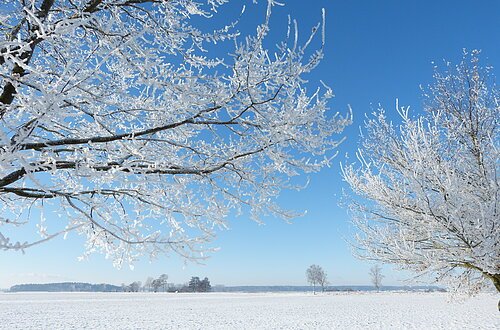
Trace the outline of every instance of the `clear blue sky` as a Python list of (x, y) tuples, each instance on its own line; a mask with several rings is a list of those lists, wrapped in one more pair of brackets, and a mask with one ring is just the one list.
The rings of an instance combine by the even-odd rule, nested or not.
[[(253, 223), (246, 214), (229, 220), (231, 230), (220, 232), (214, 245), (220, 248), (204, 265), (186, 264), (177, 256), (161, 257), (151, 263), (147, 258), (136, 263), (134, 271), (124, 266), (120, 271), (100, 255), (95, 255), (86, 261), (76, 261), (83, 251), (83, 239), (73, 234), (66, 240), (59, 238), (26, 251), (24, 255), (17, 252), (0, 251), (0, 289), (25, 282), (83, 281), (87, 282), (128, 283), (164, 273), (168, 274), (171, 282), (184, 283), (192, 276), (208, 277), (213, 284), (238, 285), (305, 285), (305, 269), (313, 263), (321, 265), (327, 272), (332, 285), (360, 285), (369, 283), (368, 271), (370, 264), (354, 258), (346, 241), (351, 239), (354, 232), (346, 212), (337, 204), (342, 190), (345, 186), (340, 177), (339, 163), (345, 159), (345, 153), (353, 155), (358, 143), (359, 128), (366, 113), (370, 113), (379, 102), (388, 110), (393, 110), (396, 97), (404, 105), (410, 105), (414, 112), (420, 111), (422, 99), (419, 84), (426, 85), (431, 82), (433, 61), (439, 64), (445, 59), (456, 63), (461, 59), (462, 48), (482, 50), (482, 61), (494, 66), (497, 77), (500, 66), (500, 1), (494, 0), (467, 1), (463, 0), (407, 0), (327, 0), (299, 1), (285, 1), (287, 6), (275, 8), (272, 20), (273, 35), (281, 35), (286, 28), (287, 14), (297, 19), (303, 37), (321, 17), (321, 8), (325, 8), (327, 15), (327, 36), (326, 57), (314, 74), (307, 77), (312, 81), (322, 80), (334, 89), (336, 96), (331, 103), (332, 109), (345, 113), (349, 103), (353, 108), (354, 124), (345, 131), (346, 140), (339, 150), (339, 154), (332, 167), (310, 177), (310, 187), (300, 192), (284, 192), (280, 198), (284, 207), (308, 211), (307, 215), (288, 224), (279, 219), (267, 218), (264, 226)], [(241, 31), (253, 30), (264, 14), (264, 0), (257, 7), (248, 1), (248, 10), (240, 26)], [(385, 285), (398, 284), (410, 275), (385, 267)], [(241, 5), (239, 1), (234, 1), (222, 13), (222, 18), (235, 17)]]

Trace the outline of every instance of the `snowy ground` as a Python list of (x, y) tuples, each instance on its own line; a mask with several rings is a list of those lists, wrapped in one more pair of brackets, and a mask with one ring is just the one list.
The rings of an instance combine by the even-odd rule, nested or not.
[(176, 294), (130, 293), (0, 293), (0, 329), (190, 329), (412, 329), (500, 329), (500, 314), (497, 309), (498, 295), (484, 295), (460, 301), (449, 302), (449, 295), (442, 293), (414, 293), (383, 292), (379, 293), (334, 293), (314, 295), (307, 293), (266, 293), (262, 294), (238, 293)]

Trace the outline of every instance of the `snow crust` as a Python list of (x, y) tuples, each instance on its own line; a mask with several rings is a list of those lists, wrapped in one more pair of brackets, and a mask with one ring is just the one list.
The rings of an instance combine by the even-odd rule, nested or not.
[(111, 329), (500, 329), (500, 314), (497, 310), (498, 295), (484, 294), (468, 299), (450, 301), (448, 293), (383, 292), (379, 293), (332, 293), (313, 295), (309, 293), (222, 293), (188, 294), (118, 293), (0, 293), (0, 329), (72, 329), (76, 328)]

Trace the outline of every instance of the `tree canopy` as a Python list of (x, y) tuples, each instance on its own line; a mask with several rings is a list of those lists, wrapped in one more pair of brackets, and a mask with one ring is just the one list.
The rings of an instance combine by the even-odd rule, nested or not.
[[(200, 258), (218, 229), (225, 228), (227, 215), (248, 212), (259, 222), (262, 215), (272, 214), (287, 218), (297, 214), (277, 207), (275, 199), (283, 188), (293, 186), (289, 178), (304, 173), (316, 172), (329, 163), (339, 142), (336, 137), (350, 122), (350, 118), (328, 113), (328, 100), (333, 95), (329, 87), (309, 91), (304, 76), (316, 67), (323, 56), (322, 46), (310, 50), (314, 38), (324, 44), (324, 24), (318, 24), (301, 45), (292, 21), (287, 37), (272, 50), (263, 46), (269, 33), (273, 1), (269, 0), (253, 35), (240, 35), (233, 21), (219, 29), (207, 31), (193, 23), (195, 17), (209, 21), (226, 1), (156, 0), (6, 0), (0, 19), (0, 191), (1, 225), (12, 229), (0, 231), (0, 249), (21, 250), (73, 230), (86, 237), (86, 253), (101, 252), (118, 264), (133, 261), (138, 255), (175, 252), (187, 258)], [(26, 242), (15, 238), (15, 227), (34, 222), (39, 215), (40, 241)], [(222, 42), (233, 50), (221, 55), (206, 50)]]
[(349, 202), (355, 223), (360, 230), (357, 243), (359, 256), (396, 265), (423, 274), (430, 274), (456, 288), (477, 290), (492, 282), (500, 292), (499, 161), (500, 142), (499, 129), (500, 111), (499, 92), (489, 68), (480, 65), (478, 52), (474, 51), (470, 54), (465, 54), (462, 62), (455, 66), (448, 64), (444, 72), (437, 70), (434, 76), (435, 82), (426, 91), (425, 113), (421, 116), (412, 117), (408, 107), (396, 107), (402, 122), (398, 124), (389, 121), (383, 109), (367, 119), (362, 145), (358, 153), (359, 165), (349, 164), (343, 167), (343, 176), (354, 193)]
[(313, 290), (315, 294), (315, 289), (316, 285), (320, 285), (323, 292), (328, 282), (327, 279), (327, 275), (326, 273), (321, 266), (313, 264), (306, 271), (306, 277), (309, 284), (313, 285)]

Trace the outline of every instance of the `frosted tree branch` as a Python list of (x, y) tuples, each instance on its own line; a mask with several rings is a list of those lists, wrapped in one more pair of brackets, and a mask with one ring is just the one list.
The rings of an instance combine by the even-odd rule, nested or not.
[[(7, 240), (3, 226), (34, 222), (30, 207), (53, 211), (47, 224), (57, 234), (66, 234), (68, 228), (86, 237), (86, 253), (101, 252), (118, 264), (134, 261), (139, 255), (175, 252), (189, 259), (202, 258), (217, 230), (227, 227), (226, 217), (247, 211), (256, 222), (266, 215), (276, 215), (287, 219), (297, 214), (277, 207), (275, 201), (281, 190), (295, 185), (292, 178), (298, 174), (316, 172), (329, 163), (339, 142), (337, 136), (350, 122), (350, 115), (330, 114), (327, 101), (334, 95), (329, 88), (309, 92), (303, 76), (315, 68), (323, 56), (324, 30), (318, 24), (300, 47), (298, 33), (291, 33), (293, 40), (286, 40), (271, 50), (263, 45), (270, 31), (271, 10), (277, 3), (268, 1), (254, 35), (241, 36), (234, 21), (221, 28), (208, 31), (192, 24), (195, 15), (209, 23), (226, 1), (157, 0), (104, 0), (22, 1), (6, 0), (0, 32), (4, 36), (0, 41), (0, 202), (3, 218), (0, 229)], [(214, 46), (222, 43), (235, 47), (227, 53), (217, 53)], [(44, 226), (43, 235), (53, 237)], [(319, 50), (310, 50), (316, 42)]]

